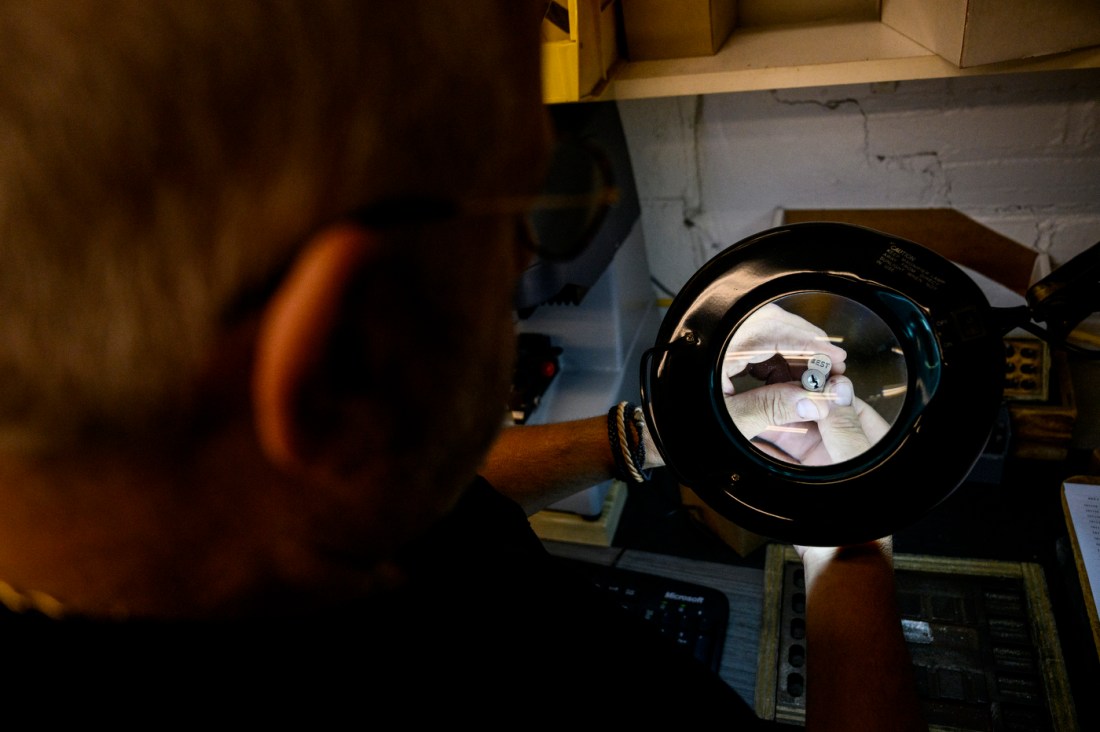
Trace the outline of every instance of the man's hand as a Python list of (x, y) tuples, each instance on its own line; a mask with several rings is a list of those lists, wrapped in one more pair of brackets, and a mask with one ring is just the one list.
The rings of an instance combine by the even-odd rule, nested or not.
[(721, 386), (724, 394), (733, 395), (735, 390), (731, 379), (753, 364), (762, 363), (778, 354), (790, 361), (802, 361), (817, 353), (824, 354), (832, 360), (832, 373), (841, 374), (845, 371), (846, 351), (831, 342), (825, 331), (797, 315), (790, 313), (773, 303), (769, 303), (755, 312), (738, 328), (726, 352), (723, 365)]
[(806, 729), (819, 731), (884, 730), (903, 732), (926, 731), (910, 657), (902, 631), (894, 584), (892, 538), (886, 537), (873, 542), (844, 547), (796, 547), (805, 568), (807, 668)]
[(736, 426), (746, 438), (757, 441), (760, 448), (781, 459), (808, 465), (827, 465), (853, 458), (870, 448), (888, 431), (889, 425), (875, 410), (854, 395), (853, 383), (845, 376), (832, 376), (823, 392), (809, 392), (793, 381), (767, 385), (739, 394), (726, 396), (725, 403)]

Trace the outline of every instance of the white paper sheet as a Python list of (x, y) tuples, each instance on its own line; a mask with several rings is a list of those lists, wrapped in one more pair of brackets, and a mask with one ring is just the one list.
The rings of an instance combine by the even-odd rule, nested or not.
[(1100, 485), (1066, 482), (1064, 486), (1065, 503), (1076, 537), (1076, 549), (1085, 568), (1085, 573), (1090, 587), (1093, 606), (1092, 611), (1093, 615), (1100, 606)]

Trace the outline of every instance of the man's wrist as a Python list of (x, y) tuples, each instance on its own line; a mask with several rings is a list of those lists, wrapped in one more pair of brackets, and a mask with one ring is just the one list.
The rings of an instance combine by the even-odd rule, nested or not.
[(826, 572), (851, 572), (884, 571), (893, 574), (893, 558), (892, 537), (886, 537), (876, 541), (840, 547), (796, 547), (804, 566), (807, 592), (808, 592), (819, 576)]

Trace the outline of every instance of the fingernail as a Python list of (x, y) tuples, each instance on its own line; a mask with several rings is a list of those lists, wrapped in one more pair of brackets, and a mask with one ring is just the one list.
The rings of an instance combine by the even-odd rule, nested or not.
[(814, 420), (819, 418), (820, 414), (816, 404), (811, 399), (800, 399), (796, 404), (796, 410), (800, 418), (807, 420)]
[(853, 398), (853, 389), (851, 384), (845, 381), (836, 384), (835, 389), (835, 395), (836, 403), (841, 406), (848, 406), (852, 404)]

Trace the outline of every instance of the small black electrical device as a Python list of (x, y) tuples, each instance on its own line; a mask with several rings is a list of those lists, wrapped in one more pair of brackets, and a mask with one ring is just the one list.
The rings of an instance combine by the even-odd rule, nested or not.
[(509, 406), (513, 422), (518, 425), (525, 424), (532, 413), (538, 406), (544, 394), (560, 370), (559, 357), (563, 348), (553, 345), (549, 335), (538, 333), (520, 333), (517, 337), (517, 356)]

